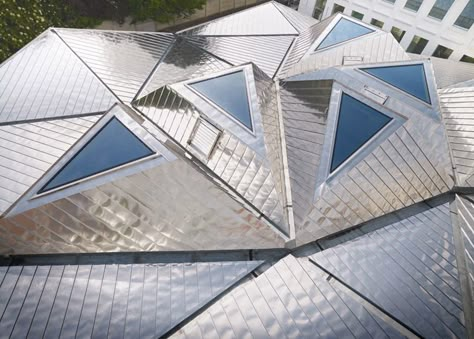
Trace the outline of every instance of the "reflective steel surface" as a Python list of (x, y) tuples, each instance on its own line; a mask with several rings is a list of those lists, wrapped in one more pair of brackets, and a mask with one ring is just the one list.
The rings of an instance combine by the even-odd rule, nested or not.
[(472, 176), (474, 173), (474, 149), (472, 121), (474, 117), (474, 85), (473, 87), (447, 88), (439, 90), (440, 104), (451, 150), (457, 178), (457, 185), (462, 186), (473, 186), (474, 182)]
[(386, 323), (372, 314), (363, 306), (327, 281), (328, 275), (305, 260), (300, 260), (290, 255), (275, 264), (258, 277), (239, 286), (219, 300), (176, 333), (172, 338), (242, 338), (246, 337), (261, 338), (343, 338), (386, 337), (400, 338), (404, 337)]
[(65, 42), (119, 98), (125, 102), (131, 102), (152, 70), (175, 40), (174, 35), (167, 33), (124, 32), (91, 30), (63, 29), (54, 29)]
[[(230, 261), (222, 262), (159, 263), (155, 264), (119, 264), (20, 266), (0, 267), (1, 284), (0, 289), (0, 326), (2, 337), (23, 338), (55, 337), (68, 338), (141, 337), (145, 338), (160, 337), (190, 315), (241, 279), (260, 265), (260, 261)], [(10, 295), (8, 300), (3, 297)]]
[(159, 89), (165, 85), (219, 71), (231, 67), (230, 63), (217, 58), (211, 54), (189, 43), (184, 39), (178, 38), (157, 66), (144, 85), (143, 89), (138, 93), (137, 98), (139, 99), (152, 92)]
[(32, 122), (0, 126), (0, 164), (0, 215), (7, 211), (17, 200), (24, 193), (93, 125), (97, 121), (98, 115), (80, 118), (56, 119), (46, 121)]
[[(279, 10), (279, 6), (272, 2), (268, 2), (218, 19), (181, 31), (180, 34), (191, 35), (214, 35), (218, 36), (247, 35), (299, 35), (298, 31), (291, 22), (295, 20), (298, 14), (288, 15), (285, 10), (285, 15)], [(304, 27), (307, 23), (312, 21), (305, 18), (305, 22), (301, 23), (300, 26)], [(290, 21), (287, 17), (291, 17)]]
[[(273, 1), (190, 28), (176, 34), (60, 29), (49, 29), (0, 66), (0, 253), (5, 255), (0, 258), (0, 337), (152, 337), (165, 336), (201, 338), (281, 337), (464, 338), (474, 337), (474, 199), (473, 130), (474, 66), (407, 55), (391, 35), (376, 29), (371, 33), (316, 50), (341, 18), (356, 20), (337, 14), (319, 23)], [(112, 119), (117, 119), (154, 153), (39, 194), (41, 188), (77, 154)], [(331, 170), (341, 102), (346, 95), (390, 118), (390, 122), (349, 155), (337, 169)], [(425, 102), (359, 68), (414, 65), (423, 70), (431, 103)], [(247, 127), (237, 117), (223, 87), (219, 99), (199, 92), (191, 84), (198, 82), (215, 83), (214, 79), (239, 71), (241, 86), (219, 82), (227, 91), (241, 91)], [(154, 262), (139, 260), (148, 251), (157, 251)], [(118, 255), (110, 262), (93, 262), (99, 256)], [(267, 252), (264, 263), (252, 260)], [(231, 261), (221, 262), (223, 257), (238, 253)], [(362, 121), (353, 128), (362, 129), (368, 126)], [(171, 260), (174, 254), (190, 260)], [(215, 259), (200, 262), (207, 255)]]
[(292, 36), (282, 35), (280, 36), (189, 36), (185, 37), (187, 41), (235, 65), (243, 64), (248, 62), (252, 62), (265, 72), (269, 77), (273, 77), (288, 53), (289, 49), (295, 38)]
[(47, 30), (0, 66), (0, 123), (70, 116), (81, 114), (102, 112), (108, 110), (115, 101), (116, 97), (61, 40), (53, 30)]
[(365, 234), (339, 244), (328, 242), (322, 244), (323, 248), (329, 248), (313, 255), (312, 258), (320, 265), (381, 307), (426, 337), (434, 338), (465, 337), (464, 316), (461, 298), (454, 244), (452, 222), (448, 203), (411, 216), (403, 218), (380, 229), (372, 231), (367, 226), (367, 231), (362, 230)]

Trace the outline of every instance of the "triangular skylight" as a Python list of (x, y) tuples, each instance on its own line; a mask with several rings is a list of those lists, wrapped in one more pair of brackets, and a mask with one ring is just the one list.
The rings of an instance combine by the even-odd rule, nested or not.
[(204, 80), (190, 84), (191, 87), (210, 100), (244, 125), (251, 130), (253, 129), (251, 115), (249, 106), (246, 81), (245, 76), (243, 71), (239, 71), (233, 73), (224, 75), (214, 78)]
[(362, 68), (362, 70), (381, 80), (386, 82), (395, 87), (431, 105), (431, 102), (428, 88), (423, 64), (416, 64), (414, 65), (404, 65), (380, 67)]
[(338, 22), (318, 46), (315, 50), (318, 50), (349, 40), (375, 31), (371, 29), (347, 19), (341, 18)]
[(337, 124), (336, 133), (330, 171), (332, 172), (336, 169), (362, 146), (375, 135), (393, 119), (348, 95), (343, 93), (339, 110), (339, 115)]
[(71, 160), (61, 169), (52, 178), (38, 193), (42, 193), (73, 182), (111, 169), (136, 160), (152, 155), (154, 152), (138, 138), (116, 118), (114, 117), (87, 143), (83, 146)]

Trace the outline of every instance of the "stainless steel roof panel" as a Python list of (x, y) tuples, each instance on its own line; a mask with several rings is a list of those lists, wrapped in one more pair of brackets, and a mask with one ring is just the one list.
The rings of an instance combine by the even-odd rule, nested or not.
[(7, 218), (0, 219), (2, 236), (1, 253), (55, 253), (129, 251), (179, 250), (258, 248), (283, 247), (283, 239), (253, 212), (249, 210), (184, 160), (177, 160), (169, 162), (163, 162), (158, 166), (72, 195)]
[(4, 275), (0, 289), (0, 294), (9, 298), (1, 303), (0, 329), (6, 337), (39, 337), (43, 336), (66, 337), (93, 337), (98, 336), (129, 337), (159, 337), (168, 331), (247, 275), (262, 263), (261, 261), (230, 261), (228, 262), (207, 262), (140, 264), (118, 265), (113, 264), (101, 265), (14, 266), (1, 268)]
[(338, 47), (325, 50), (305, 56), (299, 62), (290, 64), (289, 61), (285, 64), (285, 72), (281, 75), (287, 77), (312, 71), (331, 67), (344, 65), (344, 57), (361, 57), (360, 64), (397, 61), (411, 60), (410, 58), (390, 33), (380, 31), (375, 33), (366, 35), (348, 42), (342, 44)]
[(192, 45), (183, 39), (178, 39), (172, 46), (154, 71), (137, 97), (139, 99), (166, 85), (215, 72), (231, 67), (231, 64), (219, 59), (202, 49)]
[(13, 204), (72, 146), (97, 120), (98, 116), (85, 117), (43, 121), (8, 125), (0, 126), (0, 139), (2, 146), (0, 150), (0, 216)]
[(130, 102), (135, 96), (155, 66), (160, 60), (175, 39), (173, 35), (169, 33), (104, 31), (96, 30), (62, 29), (54, 29), (65, 42), (119, 98), (126, 102)]
[(318, 23), (319, 21), (309, 16), (304, 15), (297, 11), (289, 7), (277, 2), (273, 1), (273, 4), (282, 14), (294, 27), (299, 33), (301, 33), (310, 27)]
[(452, 222), (448, 202), (408, 217), (401, 216), (400, 220), (372, 232), (368, 224), (366, 234), (341, 243), (336, 245), (330, 242), (321, 245), (327, 249), (313, 255), (312, 259), (336, 277), (340, 279), (370, 300), (418, 332), (424, 337), (441, 338), (448, 336), (465, 337), (464, 316), (461, 298), (454, 244)]
[(289, 70), (292, 66), (300, 61), (303, 56), (307, 53), (309, 48), (313, 45), (314, 41), (320, 36), (333, 21), (338, 14), (331, 16), (320, 22), (308, 28), (304, 31), (302, 31), (298, 37), (296, 37), (295, 41), (281, 69), (278, 73), (280, 78), (284, 78)]
[(332, 81), (318, 81), (286, 82), (280, 89), (280, 94), (283, 116), (290, 180), (293, 202), (293, 208), (295, 220), (299, 224), (303, 223), (304, 217), (312, 204), (317, 181), (316, 175), (321, 155), (324, 136), (326, 132), (326, 123), (331, 93)]
[(0, 66), (0, 123), (69, 116), (106, 111), (117, 99), (108, 89), (52, 30), (45, 32), (26, 46)]
[(400, 334), (389, 325), (369, 312), (365, 307), (337, 288), (327, 280), (329, 276), (306, 260), (298, 259), (290, 255), (275, 264), (257, 277), (241, 284), (187, 324), (171, 337), (176, 338), (190, 337), (195, 338), (204, 338), (213, 333), (218, 337), (240, 338), (244, 337), (267, 338), (311, 338), (318, 337), (327, 338), (331, 337), (338, 338), (385, 337), (402, 338)]
[[(474, 295), (474, 218), (474, 205), (472, 195), (464, 196), (457, 195), (456, 198), (455, 213), (457, 214), (458, 224), (453, 227), (458, 227), (458, 231), (455, 237), (458, 236), (460, 240), (457, 247), (458, 263), (463, 266), (459, 270), (461, 277), (464, 282), (464, 287), (462, 284), (461, 289), (463, 290), (466, 318), (473, 315), (474, 307), (471, 302)], [(470, 303), (470, 309), (466, 311), (466, 309)]]
[(474, 175), (474, 144), (472, 140), (474, 133), (471, 125), (474, 118), (474, 87), (466, 88), (448, 88), (439, 90), (439, 95), (442, 114), (446, 130), (455, 167), (455, 171), (457, 178), (457, 186), (472, 186), (474, 182), (471, 177)]
[(284, 35), (282, 36), (221, 36), (217, 37), (211, 36), (187, 36), (186, 40), (202, 48), (234, 65), (238, 65), (250, 62), (254, 63), (270, 77), (273, 77), (280, 65), (283, 61), (295, 37)]
[[(283, 163), (281, 152), (280, 135), (275, 86), (263, 72), (248, 65), (247, 70), (253, 74), (255, 90), (253, 100), (256, 107), (253, 111), (254, 124), (256, 136), (251, 135), (245, 137), (249, 132), (239, 133), (241, 128), (233, 122), (223, 126), (217, 116), (223, 116), (223, 113), (214, 109), (184, 86), (176, 84), (170, 88), (166, 87), (135, 102), (135, 106), (190, 152), (199, 158), (211, 170), (275, 223), (285, 233), (289, 233), (284, 201), (284, 185), (282, 177)], [(199, 156), (189, 144), (190, 136), (200, 116), (211, 120), (221, 131), (222, 135), (211, 154), (204, 158)], [(249, 142), (257, 138), (263, 145), (263, 149), (257, 148)], [(194, 96), (194, 103), (188, 99)]]
[(414, 60), (424, 60), (429, 59), (432, 63), (437, 85), (437, 88), (442, 88), (454, 86), (461, 83), (474, 79), (474, 65), (469, 63), (433, 57), (434, 56), (429, 57), (421, 55), (415, 54), (409, 54), (409, 57)]
[[(430, 109), (422, 107), (416, 102), (411, 103), (392, 90), (383, 89), (390, 97), (381, 107), (366, 96), (364, 88), (369, 86), (383, 90), (364, 75), (350, 72), (345, 68), (339, 70), (332, 68), (287, 79), (283, 84), (284, 89), (296, 81), (294, 93), (288, 96), (288, 91), (282, 91), (282, 104), (288, 111), (283, 110), (285, 126), (297, 139), (288, 138), (288, 159), (302, 159), (306, 164), (292, 172), (292, 179), (297, 182), (293, 188), (295, 204), (296, 238), (298, 244), (325, 236), (447, 191), (454, 185), (446, 134), (437, 107)], [(342, 91), (354, 95), (359, 100), (396, 118), (398, 122), (369, 147), (348, 163), (347, 172), (339, 172), (332, 178), (325, 174), (325, 166), (331, 154), (339, 96)], [(333, 88), (326, 121), (324, 114), (325, 105), (319, 106), (311, 102), (311, 81), (319, 78), (331, 80), (335, 79), (337, 86)], [(296, 122), (306, 111), (313, 114), (314, 124)], [(318, 99), (318, 91), (314, 91), (314, 98)], [(331, 129), (325, 125), (331, 120)], [(314, 184), (316, 188), (311, 194), (311, 188)], [(360, 98), (354, 90), (359, 90)], [(313, 202), (308, 210), (312, 198)], [(324, 90), (319, 93), (323, 96)]]
[(214, 35), (218, 36), (253, 35), (298, 35), (299, 33), (296, 29), (272, 2), (268, 2), (263, 4), (228, 15), (179, 32), (179, 34), (192, 35)]

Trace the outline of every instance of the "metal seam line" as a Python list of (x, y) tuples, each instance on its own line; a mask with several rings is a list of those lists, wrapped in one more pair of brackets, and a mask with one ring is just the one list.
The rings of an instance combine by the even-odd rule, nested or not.
[[(403, 335), (409, 338), (424, 338), (420, 334), (379, 306), (337, 277), (328, 271), (311, 258), (307, 259), (314, 265), (323, 271), (328, 275), (327, 280), (332, 285), (336, 288), (343, 292), (347, 294), (358, 302), (363, 306), (367, 308), (368, 311), (378, 317), (391, 326)], [(334, 280), (335, 282), (330, 281)]]

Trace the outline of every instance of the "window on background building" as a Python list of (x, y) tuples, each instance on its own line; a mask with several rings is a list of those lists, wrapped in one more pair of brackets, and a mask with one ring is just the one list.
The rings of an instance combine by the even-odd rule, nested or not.
[(371, 23), (373, 25), (377, 27), (382, 28), (384, 24), (385, 23), (374, 18), (372, 18)]
[(320, 20), (325, 9), (327, 0), (317, 0), (316, 3), (313, 13), (313, 17), (319, 20)]
[(421, 54), (424, 49), (428, 43), (428, 40), (425, 39), (415, 35), (412, 40), (406, 51), (409, 53), (420, 54)]
[(391, 33), (395, 38), (399, 43), (403, 38), (406, 32), (406, 31), (400, 29), (394, 26), (393, 26), (391, 30)]
[(423, 0), (408, 0), (405, 5), (405, 8), (412, 10), (416, 12), (418, 11), (420, 7), (423, 2)]
[(463, 55), (463, 56), (460, 60), (460, 61), (470, 63), (474, 63), (474, 57), (466, 56), (468, 55)]
[(431, 17), (441, 20), (444, 18), (447, 12), (450, 8), (454, 2), (454, 0), (437, 0), (430, 11), (428, 15)]
[(395, 3), (395, 0), (383, 0), (386, 2), (393, 3), (391, 4)]
[(360, 20), (363, 20), (364, 14), (361, 13), (356, 11), (352, 11), (351, 16)]
[(474, 0), (470, 0), (458, 18), (454, 24), (455, 25), (466, 29), (470, 29), (474, 22)]
[(432, 56), (445, 59), (448, 59), (451, 54), (452, 54), (453, 50), (439, 44), (433, 53)]
[(345, 7), (337, 4), (335, 2), (333, 9), (332, 14), (339, 13), (337, 12), (343, 13), (345, 9)]

